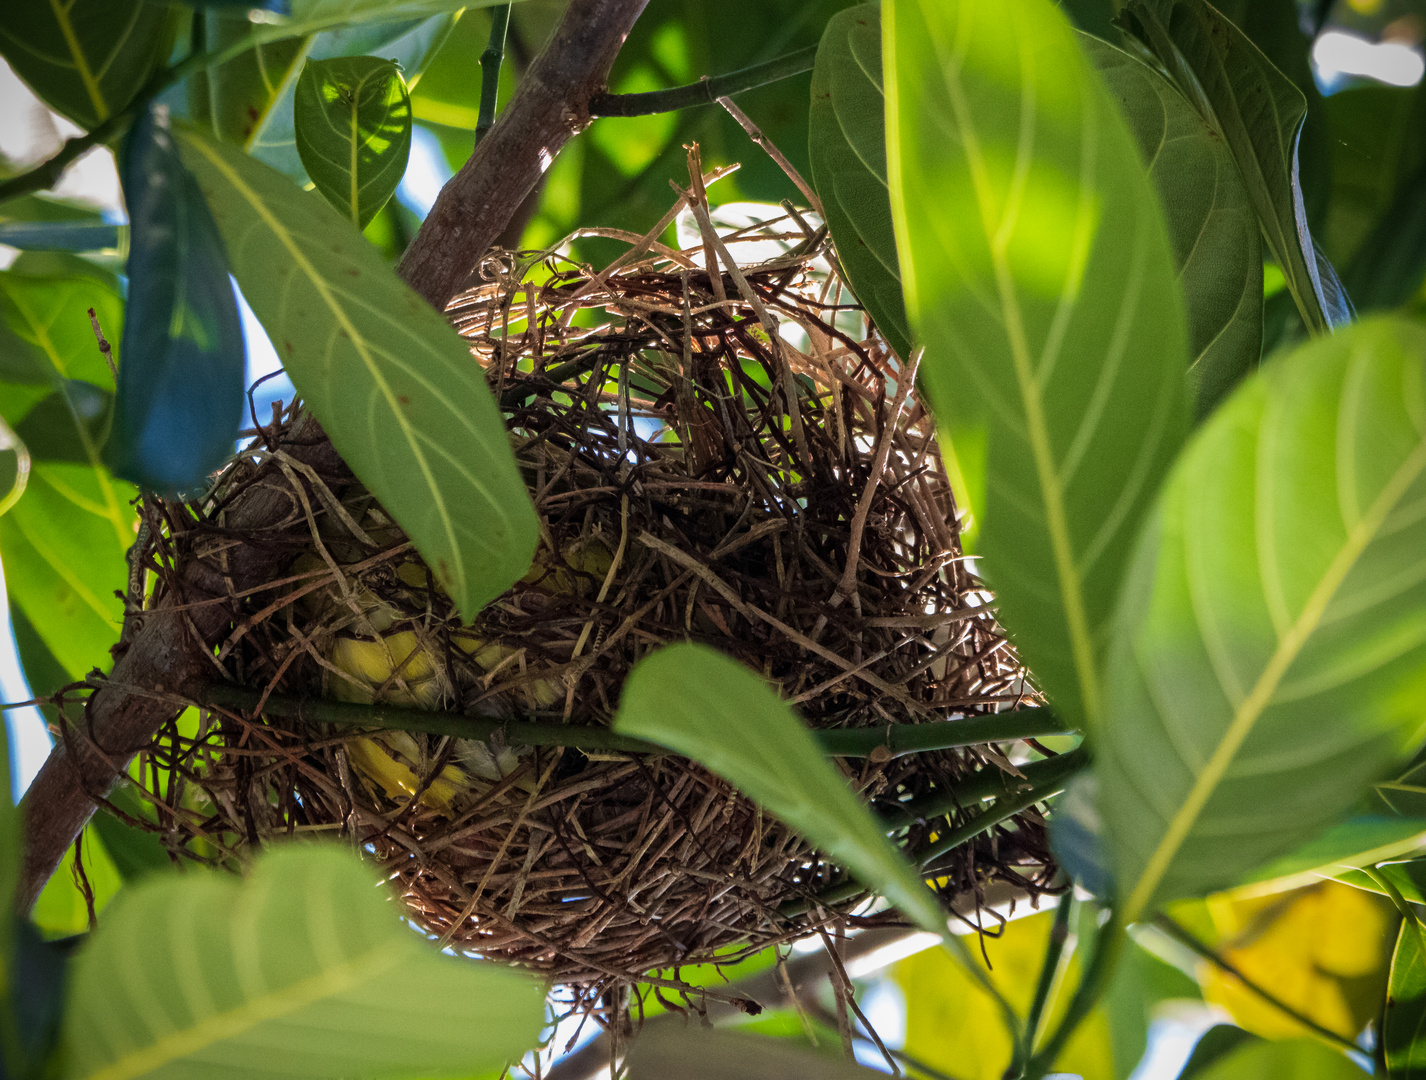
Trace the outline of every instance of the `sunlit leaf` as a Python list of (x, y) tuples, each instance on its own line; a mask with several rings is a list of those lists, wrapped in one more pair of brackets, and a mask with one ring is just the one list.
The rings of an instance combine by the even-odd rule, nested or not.
[(910, 346), (886, 178), (879, 8), (869, 4), (842, 10), (829, 20), (818, 51), (812, 79), (809, 152), (813, 175), (839, 261), (855, 293), (893, 349), (902, 357), (910, 357)]
[(1215, 1060), (1209, 1068), (1194, 1073), (1192, 1080), (1359, 1080), (1368, 1075), (1342, 1052), (1314, 1040), (1293, 1040), (1278, 1042), (1256, 1040), (1248, 1043)]
[(1389, 988), (1387, 993), (1383, 1039), (1388, 1073), (1392, 1080), (1419, 1080), (1426, 1075), (1426, 932), (1418, 921), (1402, 920), (1391, 962)]
[(180, 12), (164, 5), (103, 0), (53, 0), (49, 2), (11, 2), (0, 8), (0, 53), (45, 103), (89, 130), (126, 107), (159, 65), (168, 57)]
[(30, 920), (46, 940), (58, 940), (86, 933), (90, 928), (90, 902), (97, 916), (102, 914), (123, 886), (124, 882), (92, 824), (83, 829), (79, 843), (81, 876), (75, 873), (75, 845), (70, 845), (57, 870), (45, 884), (29, 913)]
[(405, 171), (410, 148), (412, 121), (409, 94), (395, 63), (370, 57), (352, 57), (323, 61), (307, 61), (297, 85), (295, 100), (295, 141), (305, 169), (320, 192), (359, 229), (365, 227), (395, 191)]
[(1018, 0), (1003, 4), (894, 0), (883, 6), (890, 188), (907, 305), (917, 339), (926, 345), (919, 376), (941, 424), (988, 429), (987, 492), (981, 527), (981, 569), (996, 591), (1001, 618), (1060, 715), (1078, 726), (1101, 708), (1100, 666), (1110, 614), (1136, 528), (1185, 433), (1188, 415), (1184, 375), (1188, 362), (1184, 317), (1162, 214), (1124, 120), (1076, 41), (1076, 33), (1050, 0)]
[(1368, 866), (1418, 850), (1426, 843), (1426, 818), (1364, 814), (1349, 817), (1332, 825), (1323, 833), (1285, 855), (1256, 868), (1243, 880), (1243, 886), (1269, 882), (1273, 888), (1286, 888), (1288, 883), (1304, 884), (1322, 877), (1336, 877), (1350, 868)]
[(295, 384), (346, 462), (405, 530), (467, 620), (527, 571), (537, 542), (537, 521), (484, 373), (453, 329), (394, 273), (372, 246), (319, 196), (298, 190), (287, 178), (236, 150), (187, 133), (179, 136), (185, 160), (197, 177), (226, 242), (234, 276), (266, 329)]
[[(312, 36), (296, 36), (256, 46), (227, 61), (206, 70), (209, 113), (205, 120), (218, 137), (250, 150), (255, 140), (298, 77), (312, 43)], [(194, 17), (203, 18), (206, 35), (205, 47), (210, 51), (218, 51), (243, 39), (251, 33), (251, 24), (235, 13), (211, 11)]]
[[(1209, 898), (1208, 905), (1219, 934), (1216, 951), (1246, 977), (1307, 1018), (1349, 1040), (1355, 1040), (1368, 1021), (1377, 1015), (1386, 986), (1387, 967), (1396, 915), (1388, 900), (1329, 880), (1286, 893), (1249, 898), (1228, 894)], [(1199, 969), (1205, 1000), (1226, 1010), (1239, 1027), (1271, 1040), (1310, 1037), (1313, 1033), (1232, 976), (1206, 961)]]
[(121, 150), (121, 175), (132, 225), (127, 272), (130, 285), (123, 333), (113, 423), (105, 454), (115, 474), (161, 494), (200, 494), (206, 477), (233, 453), (242, 412), (245, 353), (241, 323), (221, 239), (200, 189), (180, 158), (164, 109), (150, 108), (132, 127)]
[(921, 927), (944, 936), (946, 922), (938, 901), (887, 838), (884, 830), (850, 792), (845, 780), (819, 750), (813, 736), (784, 701), (752, 671), (709, 647), (678, 643), (658, 650), (638, 663), (625, 683), (614, 728), (618, 731), (668, 747), (717, 773), (848, 869), (863, 884), (879, 892)]
[(341, 848), (296, 846), (274, 850), (259, 859), (247, 881), (212, 871), (153, 876), (123, 891), (74, 962), (64, 1023), (64, 1077), (204, 1077), (222, 1073), (344, 1078), (390, 1075), (469, 1074), (499, 1068), (535, 1045), (544, 1017), (544, 990), (534, 979), (509, 969), (443, 955), (408, 929), (374, 871)]
[(1262, 273), (1261, 234), (1253, 206), (1228, 148), (1216, 132), (1160, 74), (1125, 52), (1087, 36), (1080, 40), (1120, 105), (1143, 154), (1164, 207), (1188, 323), (1191, 378), (1195, 386), (1197, 413), (1204, 416), (1259, 360), (1262, 337)]
[(1351, 319), (1350, 305), (1344, 301), (1329, 263), (1318, 255), (1308, 227), (1297, 175), (1298, 140), (1307, 106), (1302, 92), (1263, 55), (1246, 34), (1204, 0), (1135, 0), (1125, 8), (1126, 25), (1167, 70), (1185, 96), (1224, 139), (1239, 168), (1273, 258), (1282, 269), (1304, 321), (1315, 334)]
[(1426, 682), (1426, 578), (1419, 569), (1426, 536), (1426, 329), (1405, 321), (1376, 318), (1282, 356), (1243, 384), (1207, 422), (1178, 462), (1153, 519), (1146, 524), (1126, 586), (1109, 669), (1106, 720), (1095, 733), (1100, 799), (1126, 919), (1136, 919), (1164, 900), (1223, 887), (1334, 823), (1422, 732), (1421, 695)]
[(626, 1060), (629, 1080), (875, 1080), (884, 1074), (851, 1062), (800, 1048), (781, 1039), (739, 1031), (704, 1030), (691, 1025), (682, 1030), (656, 1026), (634, 1040)]

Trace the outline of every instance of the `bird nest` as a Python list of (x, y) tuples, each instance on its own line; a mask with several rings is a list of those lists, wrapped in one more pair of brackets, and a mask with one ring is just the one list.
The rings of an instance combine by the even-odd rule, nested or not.
[[(525, 965), (594, 999), (611, 988), (641, 982), (677, 987), (679, 966), (728, 959), (866, 915), (868, 895), (808, 844), (699, 765), (674, 755), (580, 749), (582, 733), (611, 726), (623, 682), (636, 661), (667, 642), (696, 640), (733, 656), (773, 681), (814, 730), (909, 724), (1008, 710), (1034, 695), (959, 547), (957, 514), (928, 413), (910, 390), (914, 372), (873, 332), (831, 266), (825, 234), (798, 215), (719, 237), (699, 193), (689, 219), (702, 233), (683, 251), (632, 236), (629, 252), (600, 273), (553, 253), (494, 253), (448, 312), (501, 404), (516, 457), (539, 515), (542, 541), (530, 572), (465, 626), (397, 525), (350, 473), (318, 473), (286, 452), (302, 412), (278, 405), (201, 501), (144, 500), (153, 601), (179, 602), (184, 560), (206, 559), (220, 577), (232, 544), (256, 543), (291, 551), (285, 572), (258, 590), (232, 597), (234, 630), (215, 652), (215, 679), (250, 695), (248, 706), (206, 704), (165, 728), (141, 756), (138, 774), (166, 844), (184, 857), (229, 865), (269, 837), (339, 835), (380, 863), (406, 900), (412, 921), (455, 950)], [(978, 805), (956, 806), (956, 787), (978, 772), (1015, 771), (1000, 747), (837, 759), (851, 786), (876, 810), (939, 794), (942, 811), (896, 834), (913, 854), (973, 815)], [(1055, 885), (1042, 819), (1031, 809), (944, 855), (930, 870), (945, 900), (975, 901), (994, 880), (1034, 893)], [(351, 712), (367, 702), (469, 718), (567, 725), (570, 745), (521, 747), (506, 737), (460, 738), (392, 728), (391, 717), (354, 732)], [(283, 490), (291, 506), (284, 525), (250, 537), (235, 533), (223, 510), (254, 484)], [(290, 707), (317, 698), (348, 702), (341, 724)]]

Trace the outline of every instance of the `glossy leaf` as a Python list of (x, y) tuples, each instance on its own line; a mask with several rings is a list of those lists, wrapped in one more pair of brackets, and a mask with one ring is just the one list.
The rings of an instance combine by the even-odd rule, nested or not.
[(398, 69), (392, 62), (371, 57), (350, 57), (324, 61), (308, 61), (298, 81), (295, 100), (296, 144), (304, 166), (319, 191), (358, 228), (364, 228), (396, 190), (405, 171), (410, 148), (412, 121), (409, 93)]
[(625, 683), (614, 729), (668, 747), (717, 773), (849, 870), (864, 885), (882, 894), (911, 920), (930, 931), (944, 936), (947, 925), (938, 901), (887, 838), (883, 829), (849, 790), (845, 779), (821, 753), (814, 738), (788, 705), (752, 671), (709, 647), (678, 643), (660, 649), (638, 663)]
[(245, 358), (241, 321), (229, 278), (223, 243), (203, 196), (178, 154), (165, 111), (152, 108), (137, 121), (125, 140), (121, 156), (121, 175), (131, 218), (131, 237), (127, 271), (130, 283), (112, 431), (106, 454), (115, 474), (161, 494), (200, 494), (207, 476), (233, 453), (242, 414)]
[(535, 1045), (544, 1019), (544, 990), (534, 979), (506, 968), (443, 955), (409, 930), (375, 872), (351, 853), (334, 847), (288, 846), (261, 856), (248, 879), (201, 871), (151, 877), (121, 893), (74, 960), (64, 1024), (64, 1077), (201, 1077), (221, 1073), (342, 1078), (497, 1070)]
[(1193, 1073), (1193, 1080), (1361, 1080), (1368, 1075), (1344, 1054), (1317, 1041), (1302, 1039), (1278, 1042), (1254, 1041), (1239, 1047), (1216, 1061), (1208, 1069)]
[(1048, 0), (1017, 0), (1003, 5), (897, 0), (884, 6), (890, 188), (908, 309), (916, 336), (927, 346), (919, 376), (941, 425), (988, 430), (987, 489), (980, 544), (984, 572), (996, 591), (1002, 619), (1061, 716), (1079, 726), (1100, 709), (1100, 664), (1110, 614), (1135, 529), (1185, 432), (1188, 413), (1184, 375), (1188, 362), (1183, 313), (1162, 215), (1127, 127), (1065, 19)]
[(1389, 988), (1387, 993), (1383, 1039), (1388, 1073), (1391, 1080), (1419, 1080), (1426, 1075), (1426, 932), (1418, 922), (1403, 920), (1399, 930), (1391, 965)]
[(1420, 694), (1426, 675), (1426, 584), (1418, 566), (1426, 541), (1426, 327), (1380, 318), (1349, 328), (1280, 358), (1240, 387), (1202, 429), (1178, 463), (1153, 518), (1144, 528), (1126, 586), (1109, 665), (1106, 719), (1095, 733), (1100, 797), (1125, 915), (1131, 922), (1168, 899), (1223, 887), (1335, 822), (1407, 747), (1421, 738)]
[(484, 373), (453, 329), (398, 278), (360, 234), (318, 196), (300, 191), (285, 177), (236, 150), (185, 133), (179, 137), (185, 160), (198, 178), (226, 242), (234, 274), (277, 349), (292, 380), (347, 463), (408, 534), (467, 620), (527, 571), (537, 542), (537, 521)]
[(1258, 364), (1262, 338), (1262, 256), (1258, 220), (1232, 155), (1219, 135), (1158, 72), (1121, 50), (1086, 35), (1081, 42), (1121, 108), (1138, 143), (1164, 207), (1179, 282), (1184, 297), (1188, 326), (1191, 377), (1195, 387), (1197, 413), (1205, 416), (1247, 372)]
[(634, 1040), (626, 1058), (628, 1080), (874, 1080), (885, 1074), (824, 1053), (817, 1053), (791, 1045), (785, 1040), (747, 1032), (701, 1029), (690, 1025), (683, 1029), (655, 1025)]
[(172, 45), (177, 12), (159, 4), (116, 2), (109, 0), (55, 0), (51, 2), (7, 3), (0, 14), (0, 53), (45, 103), (86, 129), (91, 129), (125, 108), (167, 56)]
[(818, 50), (811, 91), (809, 155), (815, 184), (841, 266), (853, 290), (895, 352), (905, 358), (911, 352), (886, 181), (879, 7), (868, 4), (842, 10), (830, 18)]
[(1325, 258), (1319, 257), (1309, 230), (1297, 175), (1298, 140), (1307, 106), (1303, 93), (1264, 56), (1245, 34), (1204, 0), (1136, 0), (1125, 7), (1126, 25), (1167, 70), (1185, 96), (1224, 139), (1236, 161), (1262, 227), (1270, 253), (1281, 268), (1304, 321), (1314, 334), (1349, 321), (1352, 312)]

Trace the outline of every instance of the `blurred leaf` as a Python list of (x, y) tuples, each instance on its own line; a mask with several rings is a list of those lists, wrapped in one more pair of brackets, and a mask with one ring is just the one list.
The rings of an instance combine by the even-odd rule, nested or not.
[(275, 848), (259, 858), (246, 882), (214, 871), (153, 876), (124, 891), (74, 959), (64, 1023), (65, 1077), (199, 1077), (224, 1072), (335, 1078), (496, 1070), (535, 1045), (544, 1019), (544, 991), (534, 979), (506, 968), (441, 954), (409, 929), (376, 872), (347, 850), (302, 845)]
[(1108, 862), (1108, 854), (1103, 835), (1103, 824), (1098, 811), (1097, 780), (1090, 770), (1074, 777), (1054, 804), (1049, 820), (1049, 842), (1057, 862), (1076, 884), (1097, 899), (1108, 900), (1113, 894), (1113, 881)]
[(634, 1038), (626, 1059), (629, 1080), (874, 1080), (884, 1074), (846, 1060), (831, 1059), (826, 1055), (799, 1048), (780, 1039), (738, 1031), (704, 1030), (691, 1025), (681, 1029), (657, 1026)]
[(1403, 918), (1391, 962), (1389, 988), (1387, 993), (1383, 1037), (1388, 1074), (1392, 1080), (1419, 1080), (1426, 1075), (1426, 937), (1420, 922)]
[[(1386, 986), (1388, 960), (1396, 917), (1388, 900), (1329, 880), (1284, 893), (1246, 898), (1231, 893), (1209, 898), (1208, 905), (1218, 932), (1217, 952), (1245, 976), (1303, 1016), (1351, 1041), (1379, 1011)], [(1239, 1027), (1269, 1039), (1305, 1038), (1313, 1033), (1217, 966), (1205, 962), (1199, 969), (1205, 1000), (1226, 1010)]]
[(1340, 300), (1331, 266), (1318, 256), (1307, 223), (1297, 173), (1299, 136), (1308, 104), (1300, 90), (1266, 58), (1243, 32), (1204, 0), (1133, 0), (1124, 10), (1125, 25), (1167, 71), (1185, 97), (1221, 135), (1237, 163), (1274, 260), (1281, 267), (1304, 320), (1312, 333), (1322, 333), (1351, 319), (1351, 307)]
[(1293, 1040), (1282, 1042), (1254, 1041), (1235, 1050), (1215, 1062), (1211, 1067), (1194, 1075), (1193, 1080), (1359, 1080), (1368, 1075), (1339, 1050), (1334, 1050), (1314, 1040)]
[(32, 453), (23, 438), (19, 435), (0, 416), (0, 516), (8, 511), (22, 496), (27, 486), (32, 464)]
[(118, 247), (121, 241), (122, 226), (100, 223), (62, 221), (37, 223), (21, 222), (5, 222), (0, 225), (0, 244), (23, 250), (39, 250), (54, 249), (77, 252), (101, 250)]
[(912, 921), (933, 933), (945, 934), (946, 919), (936, 898), (886, 836), (884, 830), (850, 791), (844, 778), (820, 752), (814, 738), (786, 702), (751, 670), (708, 647), (687, 643), (666, 646), (640, 660), (625, 683), (614, 729), (673, 749), (720, 775), (849, 870), (864, 885), (882, 894)]
[(296, 144), (305, 168), (318, 190), (359, 229), (365, 227), (395, 191), (406, 169), (411, 140), (411, 106), (406, 86), (395, 64), (370, 57), (354, 57), (323, 61), (307, 61), (298, 82), (295, 100)]
[[(71, 845), (56, 871), (46, 883), (30, 913), (31, 922), (47, 940), (58, 940), (86, 933), (89, 929), (89, 905), (73, 867), (75, 847)], [(86, 826), (81, 835), (80, 849), (85, 881), (89, 886), (96, 914), (102, 914), (123, 886), (123, 881), (92, 824)]]
[[(311, 36), (297, 36), (259, 45), (223, 63), (206, 69), (209, 114), (205, 119), (218, 137), (249, 150), (292, 84), (296, 81), (313, 40)], [(239, 41), (251, 34), (251, 23), (231, 12), (210, 11), (197, 16), (205, 20), (206, 48), (213, 53)]]
[(1231, 1024), (1217, 1024), (1210, 1028), (1200, 1037), (1177, 1079), (1182, 1080), (1200, 1080), (1211, 1067), (1244, 1045), (1258, 1041), (1259, 1037)]
[(1337, 876), (1347, 868), (1371, 865), (1419, 849), (1426, 840), (1426, 818), (1363, 814), (1350, 816), (1329, 826), (1326, 831), (1286, 855), (1254, 868), (1243, 881), (1242, 885), (1284, 881), (1301, 878), (1305, 880), (1325, 876)]
[[(101, 805), (91, 820), (92, 826), (100, 837), (119, 874), (126, 884), (131, 884), (150, 874), (170, 870), (173, 864), (160, 838), (156, 834), (127, 823)], [(129, 784), (121, 784), (109, 792), (106, 800), (133, 818), (141, 819), (146, 816), (143, 801)]]
[(124, 109), (168, 55), (180, 12), (165, 5), (107, 0), (70, 0), (64, 3), (7, 3), (0, 11), (0, 53), (44, 102), (88, 130)]
[(9, 966), (11, 983), (24, 989), (14, 1002), (14, 1012), (23, 1062), (11, 1062), (18, 1075), (40, 1076), (58, 1038), (70, 949), (70, 942), (45, 942), (31, 923), (21, 919), (13, 919), (14, 943), (13, 964)]
[(233, 256), (233, 271), (298, 389), (346, 462), (409, 535), (466, 620), (527, 571), (537, 542), (538, 524), (483, 371), (445, 320), (395, 276), (376, 250), (318, 196), (300, 191), (285, 177), (240, 152), (189, 133), (179, 136), (185, 159), (197, 176)]
[(105, 452), (115, 474), (161, 494), (200, 494), (206, 478), (234, 452), (242, 412), (245, 353), (240, 317), (230, 281), (222, 240), (198, 186), (178, 154), (166, 113), (151, 108), (137, 121), (126, 138), (121, 155), (121, 175), (131, 218), (131, 239), (127, 270), (130, 283), (111, 436)]
[(922, 6), (899, 0), (884, 6), (890, 187), (909, 314), (916, 338), (927, 346), (919, 377), (941, 424), (988, 427), (987, 493), (979, 545), (985, 575), (997, 594), (999, 614), (1060, 715), (1078, 727), (1100, 710), (1100, 662), (1112, 607), (1136, 528), (1187, 429), (1186, 336), (1168, 237), (1133, 138), (1064, 18), (1048, 0), (1020, 0), (991, 8), (964, 0)]
[(1173, 255), (1187, 313), (1191, 378), (1196, 389), (1197, 414), (1204, 417), (1259, 360), (1262, 340), (1262, 255), (1258, 222), (1246, 188), (1226, 144), (1213, 129), (1159, 73), (1128, 54), (1088, 36), (1081, 41), (1121, 107), (1140, 148), (1165, 209)]
[[(868, 4), (842, 10), (830, 19), (818, 50), (811, 95), (809, 154), (815, 187), (821, 199), (837, 254), (848, 282), (892, 348), (900, 357), (910, 357), (910, 345), (886, 181), (884, 102), (881, 84), (880, 9)], [(861, 146), (868, 159), (858, 155)]]
[[(909, 1056), (963, 1080), (1002, 1080), (1013, 1049), (997, 1006), (964, 965), (943, 951), (932, 949), (896, 962), (891, 972), (906, 999), (906, 1036), (903, 1048)], [(971, 950), (974, 961), (1022, 1017), (1029, 1011), (1055, 917), (1048, 911), (1009, 922), (995, 934), (984, 934)], [(1056, 1070), (1104, 1080), (1122, 1074), (1116, 1071), (1107, 1016), (1100, 1008), (1081, 1025), (1054, 1066)], [(1053, 1030), (1069, 1001), (1063, 987), (1076, 985), (1081, 969), (1078, 954), (1070, 954), (1041, 1028)]]
[[(34, 460), (90, 463), (93, 448), (102, 445), (108, 433), (114, 398), (110, 392), (81, 380), (65, 380), (63, 386), (36, 404), (17, 426), (16, 432), (25, 442)], [(82, 425), (86, 436), (81, 436), (78, 429)]]
[(1397, 307), (1406, 303), (1419, 291), (1426, 276), (1426, 161), (1412, 174), (1403, 178), (1395, 197), (1344, 271), (1344, 282), (1363, 309)]
[(1426, 586), (1416, 569), (1426, 534), (1419, 506), (1426, 489), (1426, 326), (1376, 318), (1281, 356), (1241, 386), (1207, 422), (1177, 463), (1154, 517), (1145, 525), (1124, 593), (1109, 669), (1106, 720), (1095, 733), (1100, 798), (1126, 919), (1133, 921), (1164, 901), (1225, 886), (1335, 822), (1400, 753), (1421, 738), (1420, 694), (1426, 682)]

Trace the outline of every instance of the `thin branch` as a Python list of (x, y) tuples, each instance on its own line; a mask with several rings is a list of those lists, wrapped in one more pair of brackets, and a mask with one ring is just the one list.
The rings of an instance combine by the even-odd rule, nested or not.
[(1034, 996), (1026, 1021), (1024, 1044), (1027, 1050), (1032, 1050), (1037, 1037), (1059, 973), (1061, 962), (1069, 936), (1069, 919), (1073, 904), (1073, 888), (1063, 894), (1059, 901)]
[(719, 97), (735, 94), (803, 73), (812, 69), (817, 51), (816, 45), (768, 61), (716, 77), (706, 77), (694, 83), (658, 91), (624, 94), (598, 94), (590, 101), (589, 112), (593, 117), (631, 117), (671, 112), (697, 106), (716, 103)]
[(493, 125), (496, 111), (500, 74), (509, 24), (511, 5), (507, 3), (491, 8), (491, 29), (487, 47), (479, 59), (482, 72), (482, 83), (479, 110), (474, 141), (478, 144)]
[(1056, 1061), (1081, 1023), (1088, 1016), (1108, 988), (1127, 935), (1117, 913), (1113, 913), (1096, 938), (1093, 951), (1081, 982), (1059, 1024), (1037, 1052), (1032, 1055), (1023, 1073), (1024, 1080), (1039, 1080), (1053, 1070)]

